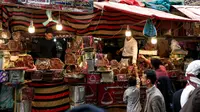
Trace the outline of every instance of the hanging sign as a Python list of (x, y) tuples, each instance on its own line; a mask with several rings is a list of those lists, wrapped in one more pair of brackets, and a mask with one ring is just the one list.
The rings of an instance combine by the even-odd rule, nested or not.
[(18, 4), (22, 5), (26, 7), (33, 8), (45, 9), (52, 10), (57, 10), (69, 12), (77, 12), (92, 13), (93, 11), (93, 0), (3, 0), (2, 4), (3, 3), (10, 4), (8, 3), (14, 4)]

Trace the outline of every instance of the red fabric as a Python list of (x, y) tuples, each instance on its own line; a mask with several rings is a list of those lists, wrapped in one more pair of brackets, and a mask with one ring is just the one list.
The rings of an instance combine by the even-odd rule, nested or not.
[(122, 3), (130, 5), (143, 6), (142, 3), (141, 3), (136, 0), (119, 0), (121, 1), (118, 3)]
[(161, 76), (168, 76), (168, 74), (165, 67), (162, 65), (160, 65), (160, 68), (155, 71), (156, 72), (156, 76), (158, 80)]
[(59, 98), (63, 97), (70, 94), (68, 93), (70, 92), (66, 92), (62, 93), (53, 95), (49, 95), (44, 97), (45, 96), (35, 95), (34, 98), (35, 100), (39, 99), (40, 100), (47, 100)]

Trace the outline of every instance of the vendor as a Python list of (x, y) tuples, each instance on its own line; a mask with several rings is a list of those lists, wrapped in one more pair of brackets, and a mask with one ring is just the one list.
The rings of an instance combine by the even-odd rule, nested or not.
[(32, 55), (34, 59), (39, 58), (56, 58), (57, 51), (56, 50), (56, 44), (53, 40), (53, 30), (51, 28), (47, 28), (45, 34), (45, 38), (41, 38), (37, 40), (37, 42), (33, 45), (37, 46), (37, 48), (36, 52), (34, 52), (36, 51), (32, 52), (31, 56)]
[(122, 53), (121, 63), (125, 66), (133, 65), (136, 66), (137, 59), (138, 49), (137, 41), (131, 36), (127, 36), (129, 37), (126, 37), (124, 43), (124, 47), (122, 48), (118, 51), (117, 52), (118, 55), (121, 51)]

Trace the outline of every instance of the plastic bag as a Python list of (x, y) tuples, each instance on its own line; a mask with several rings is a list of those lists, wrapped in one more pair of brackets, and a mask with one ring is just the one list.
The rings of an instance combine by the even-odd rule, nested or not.
[(146, 23), (143, 30), (143, 35), (149, 37), (156, 37), (157, 35), (157, 31), (151, 19), (148, 19), (146, 22)]

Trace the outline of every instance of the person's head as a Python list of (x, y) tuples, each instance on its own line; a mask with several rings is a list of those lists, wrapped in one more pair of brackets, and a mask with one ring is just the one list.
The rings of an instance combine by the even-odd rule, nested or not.
[(128, 80), (128, 85), (131, 86), (136, 86), (136, 82), (137, 84), (136, 79), (133, 75), (132, 78), (131, 76)]
[(134, 38), (131, 36), (126, 36), (126, 40), (128, 41), (132, 39), (130, 38)]
[(105, 112), (104, 109), (98, 107), (90, 104), (82, 104), (84, 105), (77, 106), (73, 108), (72, 109), (67, 111), (68, 112)]
[(49, 40), (53, 39), (53, 32), (52, 28), (47, 28), (45, 33), (45, 37), (48, 41)]
[(141, 79), (142, 85), (151, 86), (155, 84), (156, 80), (157, 80), (155, 71), (153, 70), (145, 70), (143, 74)]
[(160, 65), (162, 65), (162, 63), (160, 59), (156, 58), (152, 58), (151, 61), (151, 63), (154, 69), (159, 69)]

